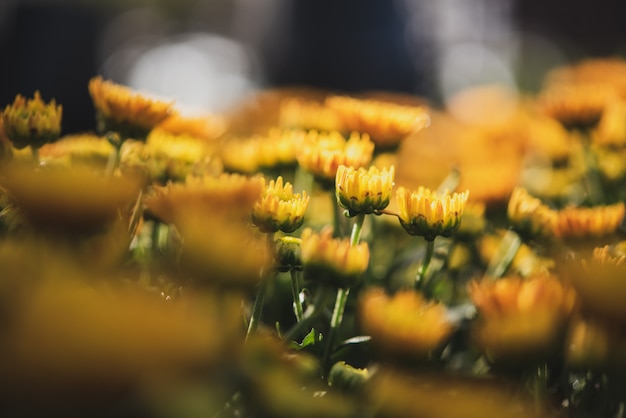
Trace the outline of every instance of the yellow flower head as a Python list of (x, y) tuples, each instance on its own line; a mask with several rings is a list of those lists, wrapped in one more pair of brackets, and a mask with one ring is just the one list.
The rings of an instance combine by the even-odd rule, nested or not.
[(86, 133), (84, 134), (76, 134), (64, 136), (55, 142), (42, 146), (40, 150), (40, 159), (43, 161), (64, 161), (68, 163), (82, 162), (98, 164), (102, 166), (106, 164), (109, 157), (113, 149), (112, 145), (104, 138), (94, 134)]
[(317, 102), (296, 98), (289, 98), (283, 100), (280, 105), (279, 114), (279, 123), (281, 127), (300, 129), (312, 129), (320, 131), (332, 131), (341, 130), (341, 125), (338, 117), (335, 111)]
[(609, 86), (601, 84), (560, 84), (552, 86), (545, 90), (539, 98), (539, 106), (543, 113), (557, 120), (565, 127), (569, 129), (588, 129), (594, 127), (598, 122), (608, 103), (615, 99), (616, 95), (613, 89)]
[(258, 177), (249, 178), (241, 175), (223, 173), (218, 176), (194, 177), (188, 177), (184, 184), (169, 184), (165, 187), (155, 187), (152, 194), (144, 199), (147, 210), (154, 216), (166, 223), (172, 223), (178, 226), (190, 211), (201, 213), (208, 217), (217, 214), (224, 215), (228, 214), (231, 219), (246, 220), (255, 203), (261, 195), (264, 185), (262, 178)]
[(154, 100), (143, 96), (124, 86), (108, 81), (103, 80), (100, 75), (91, 79), (89, 83), (89, 91), (97, 114), (98, 124), (97, 128), (100, 133), (116, 132), (123, 137), (122, 141), (128, 138), (144, 140), (149, 132), (159, 123), (166, 119), (171, 111), (172, 103)]
[(365, 100), (342, 96), (335, 96), (325, 99), (326, 106), (337, 113), (343, 126), (348, 130), (368, 133), (377, 146), (383, 148), (394, 147), (410, 134), (420, 131), (429, 125), (430, 119), (424, 106), (409, 106), (374, 100)]
[(214, 140), (225, 132), (227, 124), (223, 117), (215, 115), (184, 116), (177, 112), (173, 112), (159, 124), (155, 126), (154, 130), (161, 130), (176, 135), (186, 135), (202, 139), (208, 141)]
[(20, 149), (30, 146), (34, 148), (38, 148), (45, 144), (57, 140), (60, 135), (61, 130), (62, 108), (61, 104), (57, 106), (54, 99), (48, 104), (44, 103), (41, 98), (40, 93), (36, 91), (33, 99), (25, 99), (22, 95), (17, 95), (12, 105), (7, 105), (1, 115), (5, 134), (13, 144), (15, 148)]
[(371, 161), (374, 148), (374, 143), (370, 141), (368, 134), (359, 135), (356, 131), (351, 134), (350, 138), (346, 141), (341, 134), (335, 131), (325, 134), (319, 133), (315, 131), (310, 131), (302, 142), (300, 151), (297, 156), (298, 163), (304, 168), (309, 171), (319, 180), (326, 183), (332, 182), (335, 178), (337, 170), (340, 165), (357, 168), (367, 166)]
[[(283, 179), (280, 175), (275, 181), (271, 180), (268, 186), (265, 187), (261, 198), (255, 204), (251, 214), (251, 220), (252, 224), (258, 227), (261, 232), (268, 233), (273, 233), (279, 231), (290, 233), (294, 231), (300, 227), (304, 220), (304, 215), (309, 203), (309, 196), (304, 192), (301, 194), (294, 194), (292, 184), (288, 182), (283, 183)], [(263, 178), (263, 185), (265, 186), (265, 181)]]
[(98, 230), (114, 221), (118, 215), (118, 211), (133, 203), (138, 197), (143, 181), (137, 177), (122, 177), (104, 178), (97, 170), (84, 166), (69, 167), (59, 166), (50, 166), (35, 170), (29, 165), (12, 164), (2, 168), (1, 186), (5, 187), (23, 214), (34, 224), (43, 228), (68, 232), (84, 233)]
[(270, 130), (267, 135), (253, 137), (252, 140), (256, 142), (258, 149), (257, 153), (258, 163), (260, 167), (271, 168), (282, 166), (291, 166), (296, 164), (296, 145), (305, 135), (305, 131), (291, 130), (282, 130), (274, 128)]
[(569, 207), (558, 211), (554, 219), (551, 232), (555, 236), (560, 239), (598, 237), (609, 235), (615, 232), (621, 224), (625, 214), (625, 204), (622, 202), (616, 204), (604, 206), (598, 206), (589, 208), (579, 207)]
[(425, 358), (434, 349), (440, 346), (445, 339), (452, 333), (453, 327), (448, 318), (445, 306), (435, 302), (427, 302), (420, 293), (412, 290), (399, 291), (394, 296), (388, 296), (381, 288), (372, 288), (365, 292), (359, 301), (358, 320), (363, 333), (372, 336), (372, 343), (381, 350), (382, 354), (392, 358), (398, 355), (411, 358)]
[(338, 287), (352, 287), (360, 282), (364, 273), (367, 269), (370, 255), (367, 243), (363, 242), (351, 247), (349, 239), (332, 238), (332, 229), (325, 229), (320, 233), (315, 233), (308, 227), (302, 232), (301, 255), (305, 276), (315, 280), (323, 281)]
[(160, 129), (156, 129), (150, 132), (145, 143), (135, 142), (127, 143), (122, 152), (122, 161), (124, 166), (138, 169), (145, 172), (155, 182), (163, 184), (169, 181), (184, 181), (188, 175), (205, 173), (218, 174), (222, 171), (221, 161), (212, 156), (210, 145), (205, 140), (184, 134), (173, 134)]
[(620, 100), (614, 100), (608, 103), (595, 131), (593, 133), (593, 140), (596, 145), (616, 147), (623, 147), (626, 143), (626, 101), (622, 99)]
[(566, 261), (563, 266), (563, 273), (571, 283), (578, 293), (583, 311), (588, 312), (600, 317), (609, 318), (622, 324), (626, 324), (626, 306), (624, 302), (626, 295), (626, 256), (613, 254), (609, 246), (595, 248), (590, 258)]
[(396, 198), (399, 209), (399, 220), (404, 229), (411, 235), (419, 235), (430, 241), (434, 240), (437, 235), (449, 236), (459, 228), (464, 210), (469, 194), (469, 190), (462, 193), (445, 193), (441, 195), (421, 186), (416, 192), (412, 192), (400, 186), (396, 193)]
[(336, 187), (336, 196), (339, 205), (349, 211), (349, 215), (355, 215), (359, 213), (364, 213), (368, 214), (385, 209), (389, 204), (394, 183), (395, 166), (392, 166), (388, 169), (379, 170), (377, 167), (373, 166), (366, 170), (362, 168), (357, 169), (340, 165), (337, 171), (335, 183)]
[(480, 319), (474, 329), (476, 343), (496, 361), (512, 361), (541, 357), (554, 352), (560, 348), (566, 324), (575, 305), (576, 296), (574, 290), (553, 276), (541, 275), (527, 279), (507, 277), (494, 281), (485, 279), (480, 282), (471, 282), (469, 288), (469, 294), (480, 315)]
[(510, 197), (507, 211), (508, 217), (512, 224), (520, 230), (532, 234), (530, 235), (545, 234), (550, 232), (556, 213), (546, 205), (539, 199), (532, 196), (522, 187), (516, 187)]

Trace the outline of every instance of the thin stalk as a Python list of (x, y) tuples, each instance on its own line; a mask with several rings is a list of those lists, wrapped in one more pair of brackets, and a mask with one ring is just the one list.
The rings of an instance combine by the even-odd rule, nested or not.
[(109, 178), (113, 176), (113, 174), (118, 167), (120, 163), (121, 159), (121, 145), (117, 146), (114, 146), (114, 150), (109, 156), (105, 173), (105, 177)]
[(39, 148), (32, 145), (30, 146), (31, 150), (31, 153), (34, 161), (36, 165), (39, 165), (40, 161), (39, 152)]
[(511, 263), (518, 251), (522, 243), (520, 238), (513, 230), (508, 230), (503, 237), (501, 241), (496, 254), (489, 264), (486, 271), (485, 276), (494, 279), (501, 277), (505, 272)]
[(426, 240), (426, 253), (420, 269), (416, 278), (415, 286), (416, 290), (420, 290), (424, 288), (424, 283), (426, 276), (427, 271), (432, 259), (433, 253), (434, 255), (435, 241), (433, 240)]
[(335, 338), (336, 336), (337, 330), (340, 326), (342, 322), (346, 303), (349, 293), (350, 288), (339, 288), (337, 291), (337, 295), (330, 323), (330, 328), (327, 340), (325, 344), (322, 364), (325, 366), (325, 370), (331, 368), (329, 363)]
[(548, 368), (546, 362), (537, 367), (534, 374), (532, 378), (532, 389), (534, 401), (535, 410), (539, 413), (543, 410), (547, 390)]
[[(323, 363), (326, 367), (330, 367), (329, 363), (335, 338), (338, 329), (341, 325), (345, 309), (346, 302), (349, 295), (349, 288), (339, 288), (337, 291), (337, 295), (330, 323), (330, 328), (327, 340), (325, 344), (323, 358)], [(351, 246), (357, 246), (359, 243), (361, 232), (365, 217), (365, 214), (361, 213), (357, 215), (357, 216), (353, 225), (350, 241)]]
[(591, 205), (598, 205), (604, 203), (605, 197), (603, 187), (596, 159), (590, 144), (591, 141), (589, 133), (585, 131), (583, 133), (583, 147), (585, 167), (584, 185), (588, 200)]
[(341, 209), (338, 204), (336, 196), (334, 192), (330, 192), (331, 201), (331, 205), (333, 212), (333, 237), (342, 237), (343, 235), (342, 224), (341, 226), (342, 218)]
[[(261, 317), (264, 303), (270, 277), (273, 271), (273, 270), (269, 268), (264, 270), (261, 274), (260, 285), (256, 297), (246, 336), (246, 340), (257, 331)], [(266, 245), (270, 255), (273, 251), (274, 241), (274, 233), (266, 233)]]
[(296, 318), (298, 323), (303, 320), (303, 311), (302, 304), (300, 299), (299, 276), (299, 271), (292, 269), (290, 270), (291, 280), (291, 286), (294, 306), (294, 310)]

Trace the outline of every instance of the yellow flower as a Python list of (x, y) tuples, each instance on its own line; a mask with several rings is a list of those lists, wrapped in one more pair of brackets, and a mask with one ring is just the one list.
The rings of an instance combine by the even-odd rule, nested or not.
[(253, 137), (258, 147), (257, 155), (258, 159), (258, 163), (260, 167), (271, 168), (282, 166), (291, 166), (296, 164), (296, 144), (301, 141), (305, 134), (305, 131), (291, 130), (282, 130), (274, 128), (270, 130), (267, 135)]
[(616, 204), (604, 206), (598, 206), (589, 208), (579, 207), (569, 207), (558, 211), (552, 225), (551, 231), (554, 236), (561, 239), (578, 238), (599, 237), (609, 235), (615, 232), (619, 227), (625, 215), (625, 204), (622, 202)]
[(297, 270), (301, 270), (302, 266), (300, 251), (302, 239), (290, 236), (283, 236), (275, 241), (275, 252), (274, 256), (275, 260), (282, 271)]
[(170, 115), (172, 103), (155, 100), (145, 97), (127, 87), (108, 81), (103, 80), (100, 75), (91, 79), (89, 83), (89, 91), (97, 114), (98, 124), (98, 131), (102, 134), (114, 132), (122, 136), (121, 142), (129, 138), (144, 140), (149, 132), (159, 123), (166, 119)]
[(251, 288), (258, 284), (261, 270), (268, 265), (268, 255), (266, 249), (265, 240), (261, 239), (250, 226), (231, 216), (223, 213), (206, 213), (197, 207), (187, 209), (181, 217), (177, 220), (176, 225), (183, 239), (182, 251), (180, 261), (182, 269), (192, 276), (194, 284), (231, 288)]
[(576, 370), (585, 370), (621, 372), (626, 370), (626, 336), (623, 329), (619, 324), (591, 319), (577, 318), (570, 328), (566, 345), (565, 357), (568, 368)]
[(508, 218), (512, 223), (516, 227), (521, 231), (530, 233), (532, 235), (546, 234), (551, 232), (551, 227), (556, 216), (556, 211), (552, 210), (539, 199), (530, 195), (524, 187), (516, 187), (513, 191), (509, 200), (507, 211)]
[(266, 188), (265, 181), (263, 178), (264, 191), (262, 197), (255, 204), (251, 214), (251, 220), (252, 224), (258, 227), (261, 232), (270, 233), (281, 231), (289, 233), (294, 231), (300, 227), (304, 220), (304, 214), (308, 206), (309, 198), (304, 191), (302, 195), (293, 193), (293, 187), (291, 183), (287, 182), (283, 183), (283, 179), (280, 175), (275, 182), (273, 179)]
[(385, 356), (392, 358), (399, 356), (403, 358), (426, 358), (431, 351), (439, 347), (452, 332), (453, 327), (448, 318), (445, 306), (435, 302), (427, 302), (421, 294), (412, 290), (403, 290), (390, 297), (380, 288), (371, 288), (363, 294), (359, 302), (358, 319), (362, 333), (372, 336), (372, 342), (381, 352)]
[(608, 103), (615, 99), (616, 95), (613, 89), (609, 86), (601, 84), (559, 84), (550, 87), (541, 94), (539, 98), (539, 106), (543, 113), (557, 120), (565, 127), (569, 129), (579, 129), (586, 130), (594, 127), (598, 122)]
[(123, 148), (122, 159), (124, 167), (138, 169), (146, 173), (153, 181), (164, 184), (168, 181), (184, 181), (188, 175), (218, 174), (223, 170), (220, 160), (212, 156), (210, 144), (205, 140), (184, 134), (173, 134), (160, 129), (155, 129), (149, 134), (145, 143), (130, 142)]
[(240, 175), (223, 173), (218, 176), (194, 177), (188, 177), (184, 184), (169, 184), (164, 187), (155, 187), (152, 194), (145, 198), (144, 202), (149, 213), (166, 223), (172, 223), (176, 225), (184, 219), (189, 211), (202, 213), (206, 216), (211, 216), (217, 214), (223, 215), (228, 214), (231, 219), (247, 220), (254, 205), (261, 195), (264, 185), (262, 177), (254, 177), (250, 178)]
[(626, 297), (626, 255), (613, 255), (609, 246), (595, 248), (590, 258), (585, 258), (581, 260), (573, 260), (563, 263), (563, 273), (569, 280), (578, 293), (583, 311), (599, 316), (616, 320), (626, 325), (626, 305), (624, 301)]
[(213, 141), (225, 132), (227, 124), (223, 117), (208, 114), (195, 116), (186, 116), (182, 115), (178, 112), (172, 112), (168, 117), (156, 125), (154, 129), (164, 131), (176, 135), (187, 135), (193, 137), (202, 139), (206, 141)]
[(258, 147), (256, 142), (248, 140), (236, 138), (228, 138), (221, 143), (219, 155), (224, 165), (224, 169), (234, 173), (251, 174), (257, 172), (259, 169)]
[(626, 100), (614, 100), (607, 104), (606, 109), (602, 115), (597, 127), (594, 131), (592, 137), (595, 144), (604, 146), (623, 147), (626, 143)]
[(86, 163), (93, 163), (101, 166), (105, 165), (110, 154), (113, 149), (111, 144), (104, 138), (94, 134), (84, 133), (86, 134), (76, 134), (64, 136), (55, 142), (42, 146), (40, 150), (40, 160), (47, 162)]
[(388, 169), (384, 169), (380, 170), (373, 166), (366, 170), (362, 168), (357, 169), (340, 165), (337, 170), (335, 183), (336, 187), (336, 196), (339, 205), (349, 211), (350, 215), (355, 215), (359, 213), (364, 213), (368, 214), (385, 209), (389, 204), (394, 183), (395, 168), (392, 166)]
[(480, 319), (475, 325), (473, 332), (477, 344), (495, 361), (502, 362), (531, 361), (542, 358), (555, 352), (560, 348), (566, 325), (575, 304), (575, 293), (573, 289), (561, 283), (559, 279), (553, 276), (542, 275), (527, 279), (507, 277), (493, 281), (484, 279), (480, 282), (471, 282), (469, 288), (469, 294), (480, 315)]
[(317, 102), (306, 100), (299, 98), (289, 98), (283, 100), (280, 105), (279, 114), (279, 123), (281, 127), (301, 129), (312, 129), (320, 131), (332, 131), (341, 130), (341, 125), (338, 117), (335, 111)]
[(363, 242), (351, 247), (349, 239), (332, 238), (332, 229), (325, 229), (319, 234), (313, 232), (309, 227), (302, 232), (301, 255), (305, 276), (315, 280), (323, 281), (338, 287), (352, 287), (360, 282), (369, 264), (370, 253), (367, 243)]
[(342, 96), (334, 96), (326, 99), (325, 103), (327, 107), (335, 111), (338, 115), (343, 126), (348, 130), (368, 133), (376, 145), (381, 148), (395, 147), (410, 134), (420, 131), (429, 125), (430, 119), (424, 106), (410, 106), (375, 100), (365, 100)]
[(334, 181), (338, 167), (341, 165), (357, 168), (367, 166), (371, 161), (374, 148), (374, 143), (371, 142), (367, 134), (360, 135), (353, 132), (347, 142), (340, 133), (335, 131), (325, 134), (314, 131), (310, 131), (302, 142), (300, 151), (297, 155), (298, 163), (304, 168), (309, 171), (319, 180), (326, 183)]
[(95, 170), (85, 166), (67, 167), (43, 167), (37, 170), (32, 167), (15, 164), (3, 167), (1, 184), (7, 189), (21, 211), (32, 223), (44, 228), (69, 232), (83, 233), (96, 230), (115, 220), (118, 215), (118, 210), (134, 202), (137, 198), (143, 181), (136, 177), (121, 177), (105, 178)]
[(412, 192), (400, 186), (395, 194), (399, 209), (399, 220), (404, 229), (411, 235), (419, 235), (430, 241), (434, 240), (437, 235), (449, 236), (459, 228), (466, 203), (470, 192), (457, 193), (440, 195), (424, 187), (420, 187), (416, 192)]
[(7, 105), (1, 115), (3, 122), (5, 134), (13, 144), (15, 148), (20, 149), (30, 145), (34, 148), (38, 148), (47, 143), (57, 140), (60, 135), (62, 114), (62, 105), (57, 105), (54, 99), (48, 104), (44, 103), (41, 98), (40, 93), (36, 91), (33, 99), (26, 100), (23, 96), (17, 95), (12, 105)]

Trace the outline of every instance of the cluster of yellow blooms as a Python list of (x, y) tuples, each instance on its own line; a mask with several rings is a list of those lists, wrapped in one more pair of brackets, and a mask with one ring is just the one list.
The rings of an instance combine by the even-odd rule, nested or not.
[[(56, 386), (62, 398), (85, 384), (101, 381), (142, 394), (178, 385), (197, 385), (197, 370), (204, 372), (202, 386), (217, 400), (201, 412), (212, 416), (231, 411), (233, 416), (458, 416), (464, 404), (472, 416), (540, 416), (569, 404), (579, 412), (600, 391), (615, 394), (598, 383), (607, 370), (615, 369), (607, 380), (619, 388), (626, 370), (626, 281), (626, 245), (622, 239), (626, 193), (626, 61), (597, 59), (553, 71), (538, 96), (520, 98), (498, 87), (486, 86), (459, 93), (447, 111), (383, 98), (280, 93), (272, 106), (253, 106), (239, 114), (186, 117), (170, 102), (149, 98), (127, 87), (94, 76), (87, 87), (97, 113), (96, 132), (61, 136), (62, 108), (53, 100), (46, 104), (37, 91), (32, 100), (19, 96), (0, 113), (0, 263), (6, 271), (0, 285), (0, 300), (11, 324), (1, 335), (0, 383), (14, 382), (17, 395), (41, 394)], [(568, 379), (587, 382), (586, 388), (575, 390), (562, 384)], [(404, 410), (414, 397), (421, 400), (412, 414)], [(494, 377), (505, 379), (517, 388), (500, 387)], [(616, 404), (614, 416), (623, 410), (623, 397)], [(547, 379), (554, 372), (563, 373), (564, 379)], [(480, 406), (475, 396), (494, 401)]]

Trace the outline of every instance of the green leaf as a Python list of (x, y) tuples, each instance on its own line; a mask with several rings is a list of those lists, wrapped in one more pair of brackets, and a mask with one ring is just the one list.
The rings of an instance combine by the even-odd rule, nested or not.
[(289, 345), (290, 349), (301, 350), (306, 347), (314, 345), (322, 341), (324, 336), (313, 328), (303, 339), (301, 343), (299, 343), (296, 341), (291, 341)]

